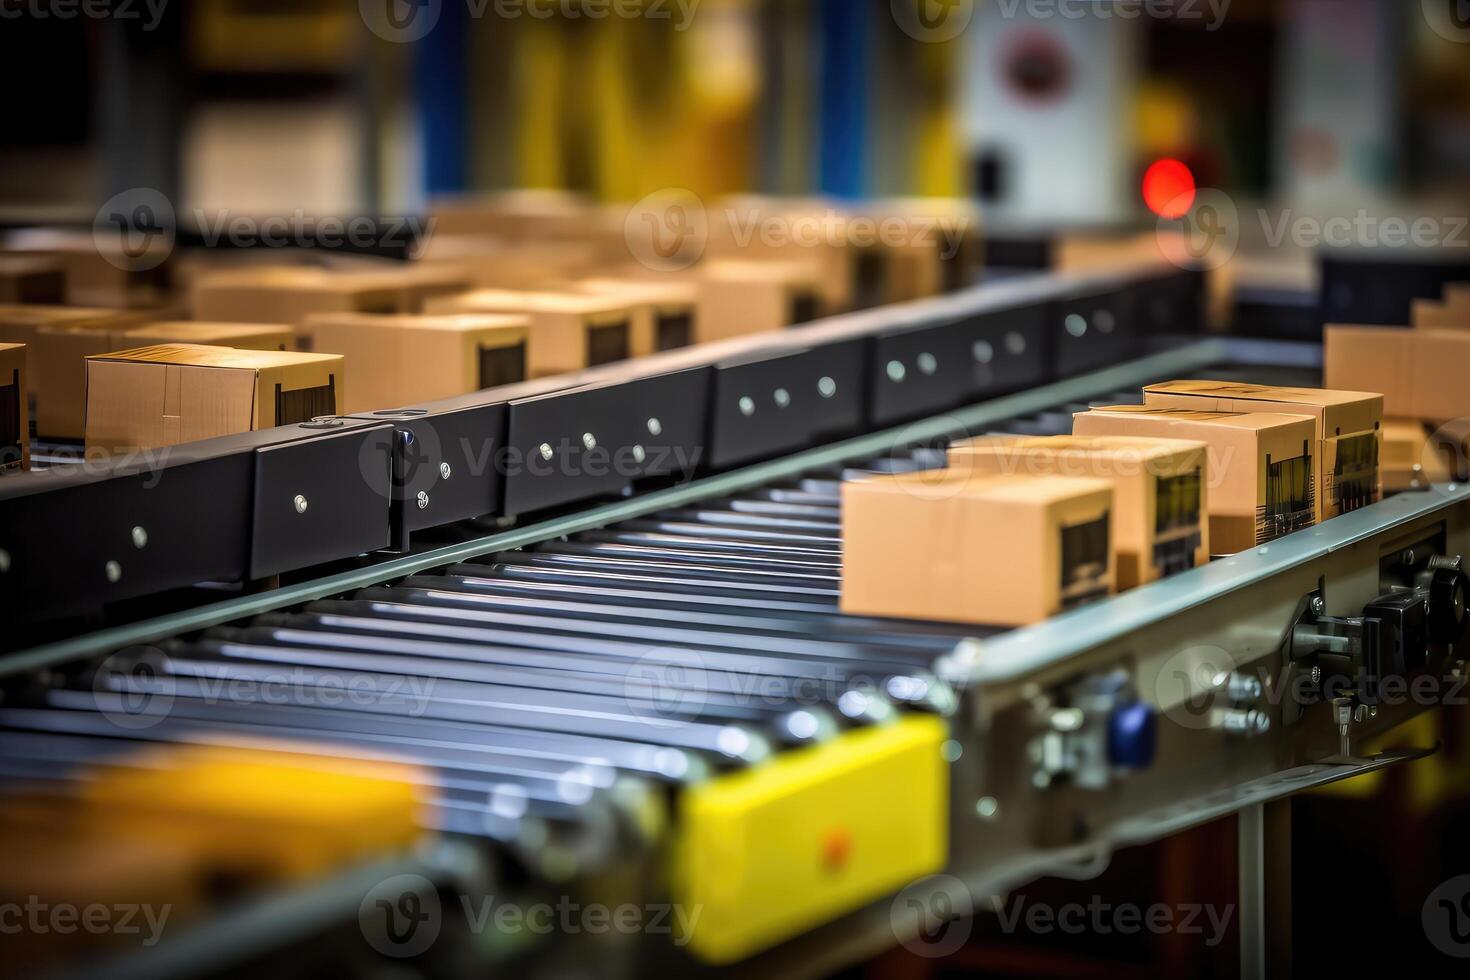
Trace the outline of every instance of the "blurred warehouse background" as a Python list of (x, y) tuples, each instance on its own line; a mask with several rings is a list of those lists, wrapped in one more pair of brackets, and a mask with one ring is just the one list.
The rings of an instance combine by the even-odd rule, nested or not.
[[(676, 194), (710, 205), (746, 194), (829, 200), (840, 205), (919, 198), (967, 202), (982, 222), (985, 274), (1098, 265), (1159, 248), (1156, 232), (1205, 195), (1231, 213), (1227, 228), (1184, 228), (1230, 239), (1210, 262), (1216, 330), (1315, 338), (1334, 305), (1358, 311), (1351, 322), (1407, 322), (1407, 310), (1376, 313), (1371, 296), (1323, 288), (1321, 247), (1395, 248), (1388, 223), (1430, 222), (1422, 242), (1407, 234), (1403, 250), (1430, 251), (1470, 268), (1470, 176), (1470, 6), (1459, 0), (532, 0), (0, 0), (0, 82), (8, 96), (0, 136), (0, 227), (7, 249), (23, 250), (58, 229), (82, 232), (108, 220), (107, 201), (165, 200), (181, 240), (240, 245), (218, 232), (232, 220), (302, 222), (291, 244), (321, 247), (313, 228), (325, 219), (375, 218), (387, 232), (357, 250), (408, 258), (429, 247), (399, 220), (434, 215), (444, 236), (484, 231), (458, 203), (500, 192), (559, 192), (511, 197), (546, 230), (568, 200), (623, 206)], [(1425, 953), (1416, 899), (1466, 860), (1463, 712), (1422, 717), (1398, 742), (1446, 746), (1434, 759), (1300, 798), (1293, 805), (1296, 963), (1367, 968)], [(899, 950), (852, 973), (856, 976), (996, 975), (1238, 975), (1233, 933), (1220, 952), (1190, 936), (1093, 936), (1068, 943), (1027, 942), (984, 915), (947, 957)], [(1230, 819), (1121, 855), (1104, 877), (1084, 884), (1048, 880), (1027, 891), (1038, 903), (1164, 901), (1230, 904), (1237, 889)], [(1346, 940), (1371, 932), (1382, 940), (1368, 950)]]
[(1394, 0), (1183, 0), (1143, 3), (1079, 0), (361, 0), (135, 0), (99, 17), (104, 5), (5, 0), (0, 69), (12, 98), (0, 142), (6, 220), (90, 219), (99, 202), (126, 188), (155, 187), (181, 210), (225, 208), (256, 215), (299, 209), (315, 214), (418, 213), (433, 196), (522, 187), (572, 189), (611, 201), (633, 201), (664, 187), (684, 187), (704, 197), (746, 191), (853, 197), (973, 194), (996, 227), (1127, 223), (1140, 216), (1139, 182), (1149, 163), (1166, 156), (1187, 162), (1200, 182), (1237, 197), (1329, 211), (1413, 197), (1431, 204), (1464, 191), (1454, 180), (1469, 164), (1470, 64), (1452, 0), (1438, 21), (1417, 3)]

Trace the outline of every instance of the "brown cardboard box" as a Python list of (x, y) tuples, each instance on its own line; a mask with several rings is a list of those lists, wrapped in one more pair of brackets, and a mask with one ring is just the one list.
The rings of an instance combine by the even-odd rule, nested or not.
[(62, 255), (66, 269), (66, 303), (73, 305), (134, 309), (163, 306), (172, 300), (171, 281), (170, 244), (154, 241), (146, 248), (163, 253), (156, 258), (158, 264), (146, 269), (135, 268), (133, 257), (123, 255), (120, 249), (105, 253), (92, 243), (64, 251)]
[(143, 242), (128, 242), (136, 251), (124, 252), (122, 238), (111, 244), (100, 241), (94, 233), (38, 229), (13, 234), (7, 240), (11, 254), (59, 263), (64, 271), (66, 305), (128, 309), (162, 306), (171, 301), (173, 243), (167, 236), (156, 235)]
[(291, 329), (282, 325), (249, 323), (229, 323), (194, 321), (160, 321), (113, 332), (114, 349), (126, 349), (176, 343), (228, 347), (240, 349), (285, 351), (293, 349), (293, 335)]
[(1296, 414), (1207, 412), (1154, 406), (1106, 406), (1074, 416), (1075, 436), (1120, 436), (1179, 439), (1204, 442), (1209, 446), (1207, 496), (1210, 547), (1217, 554), (1237, 553), (1315, 524), (1315, 489), (1312, 447), (1316, 440), (1316, 419)]
[(882, 302), (899, 302), (923, 298), (969, 286), (981, 263), (980, 223), (978, 210), (968, 202), (949, 198), (904, 198), (883, 201), (872, 216), (877, 223), (879, 246), (883, 251), (885, 280), (880, 294)]
[(460, 296), (431, 300), (428, 305), (431, 313), (503, 314), (523, 316), (530, 320), (527, 361), (528, 376), (535, 378), (571, 372), (631, 357), (635, 306), (617, 297), (565, 292), (520, 292), (512, 290), (478, 290)]
[(591, 201), (573, 192), (542, 189), (524, 189), (477, 196), (440, 199), (432, 202), (431, 215), (436, 234), (499, 237), (512, 240), (560, 238), (574, 239), (582, 235), (597, 213)]
[(471, 280), (473, 288), (531, 289), (588, 275), (599, 263), (598, 252), (592, 243), (573, 241), (535, 241), (511, 243), (498, 238), (436, 233), (424, 244), (418, 265), (428, 268), (446, 267), (461, 273)]
[(314, 313), (389, 313), (408, 312), (404, 307), (418, 303), (413, 289), (397, 275), (359, 272), (338, 272), (315, 268), (281, 266), (233, 271), (201, 276), (193, 286), (193, 316), (201, 321), (298, 324)]
[(1011, 626), (1032, 624), (1075, 605), (1113, 593), (1114, 585), (1111, 515), (1114, 491), (1107, 480), (1053, 476), (975, 476), (934, 471), (845, 482), (842, 487), (843, 561), (841, 608), (845, 613)]
[(694, 270), (700, 289), (700, 300), (695, 337), (700, 343), (777, 330), (818, 318), (824, 314), (816, 266), (808, 262), (719, 260), (703, 264)]
[(1432, 300), (1418, 299), (1413, 301), (1412, 322), (1415, 329), (1461, 329), (1470, 330), (1470, 306), (1457, 306)]
[(739, 195), (720, 200), (709, 214), (707, 254), (713, 260), (778, 261), (802, 263), (816, 267), (824, 310), (834, 313), (882, 301), (874, 296), (863, 304), (858, 304), (859, 249), (847, 240), (847, 226), (851, 216), (828, 201), (810, 198)]
[(1384, 491), (1389, 494), (1429, 489), (1430, 484), (1449, 482), (1450, 472), (1443, 457), (1430, 449), (1430, 427), (1417, 419), (1385, 419), (1383, 427), (1384, 441), (1382, 468)]
[(316, 417), (341, 414), (345, 372), (341, 355), (270, 351), (249, 351), (210, 346), (177, 344), (156, 346), (89, 357), (86, 362), (86, 446), (113, 450), (157, 447), (307, 421)]
[(353, 385), (344, 400), (346, 414), (383, 410), (447, 398), (525, 379), (529, 318), (522, 315), (415, 315), (317, 314), (296, 330), (305, 349), (342, 354), (353, 370)]
[(1213, 381), (1172, 381), (1144, 387), (1145, 404), (1153, 406), (1228, 412), (1285, 412), (1312, 415), (1317, 421), (1317, 444), (1313, 449), (1318, 523), (1381, 499), (1379, 464), (1381, 453), (1381, 426), (1384, 415), (1383, 396), (1375, 392), (1262, 386)]
[(572, 288), (592, 294), (620, 297), (639, 306), (639, 325), (635, 327), (632, 345), (634, 357), (690, 346), (696, 334), (699, 291), (696, 284), (687, 280), (669, 279), (630, 279), (606, 277), (596, 277), (575, 281)]
[(25, 345), (0, 343), (0, 474), (29, 468), (29, 419)]
[(1209, 562), (1207, 486), (1207, 447), (1203, 442), (1147, 438), (1062, 436), (1038, 438), (985, 438), (956, 443), (948, 451), (949, 469), (956, 474), (992, 475), (1011, 474), (1106, 478), (1115, 486), (1114, 529), (1118, 590), (1126, 590)]
[(29, 386), (37, 434), (43, 438), (80, 440), (84, 434), (85, 356), (117, 349), (116, 337), (120, 331), (138, 325), (146, 316), (138, 312), (63, 306), (23, 305), (0, 307), (0, 342), (27, 344)]
[(1328, 326), (1325, 330), (1326, 383), (1329, 387), (1383, 392), (1385, 415), (1438, 423), (1470, 416), (1470, 387), (1465, 380), (1470, 374), (1470, 331), (1412, 330), (1394, 327)]
[(65, 264), (59, 257), (39, 255), (0, 255), (0, 304), (59, 304), (65, 302), (66, 290)]

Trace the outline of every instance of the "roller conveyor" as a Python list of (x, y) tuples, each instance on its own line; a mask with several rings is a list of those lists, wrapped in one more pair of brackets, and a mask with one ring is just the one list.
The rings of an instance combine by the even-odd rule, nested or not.
[[(1327, 704), (1290, 719), (1280, 706), (1216, 701), (1198, 725), (1167, 725), (1178, 704), (1202, 693), (1164, 690), (1165, 661), (1219, 636), (1202, 607), (1279, 637), (1325, 585), (1329, 613), (1361, 607), (1361, 565), (1406, 536), (1433, 536), (1446, 554), (1466, 546), (1466, 501), (1443, 491), (1388, 501), (1280, 542), (1020, 631), (849, 616), (836, 609), (841, 563), (840, 481), (871, 473), (933, 468), (952, 420), (858, 442), (832, 458), (816, 453), (754, 468), (749, 475), (653, 493), (610, 519), (576, 517), (358, 570), (327, 586), (228, 603), (178, 628), (164, 624), (107, 647), (82, 670), (57, 670), (0, 705), (0, 771), (8, 778), (57, 777), (142, 744), (250, 745), (279, 740), (330, 757), (414, 762), (422, 767), (427, 831), (486, 842), (513, 865), (512, 881), (595, 882), (631, 862), (644, 868), (649, 897), (711, 903), (713, 927), (674, 954), (679, 966), (777, 971), (842, 937), (892, 937), (907, 928), (884, 897), (941, 869), (988, 890), (1220, 813), (1222, 793), (1241, 800), (1302, 788), (1388, 763), (1356, 752), (1358, 741), (1414, 709), (1389, 709), (1343, 738)], [(936, 864), (920, 846), (873, 866), (861, 887), (804, 887), (810, 901), (752, 932), (716, 903), (694, 870), (666, 874), (666, 861), (739, 826), (715, 821), (771, 819), (793, 831), (768, 837), (739, 860), (800, 865), (807, 845), (794, 820), (840, 772), (858, 773), (889, 790), (885, 807), (831, 812), (861, 839), (890, 815), (943, 851)], [(1055, 433), (1092, 401), (1120, 402), (1131, 381), (1106, 376), (1058, 393), (1055, 409), (973, 413), (975, 431)], [(1106, 757), (1107, 717), (1140, 701), (1162, 714), (1156, 756), (1134, 769)], [(735, 801), (740, 779), (770, 795), (762, 805)], [(1253, 736), (1235, 717), (1255, 710), (1271, 723)], [(1291, 651), (1252, 647), (1254, 659), (1291, 664)], [(932, 763), (938, 782), (894, 787)], [(1253, 361), (1245, 356), (1223, 372), (1249, 381)], [(1135, 383), (1177, 370), (1142, 364)], [(631, 963), (663, 962), (663, 948), (636, 953)], [(939, 814), (922, 803), (937, 791), (946, 802)], [(853, 800), (869, 790), (843, 784)]]

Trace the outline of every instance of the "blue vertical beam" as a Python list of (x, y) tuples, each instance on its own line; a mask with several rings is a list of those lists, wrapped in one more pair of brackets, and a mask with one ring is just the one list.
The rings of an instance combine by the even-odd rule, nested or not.
[(844, 198), (864, 197), (868, 190), (870, 171), (868, 155), (868, 96), (872, 67), (871, 38), (871, 4), (865, 0), (819, 0), (818, 19), (821, 65), (818, 164), (818, 182), (821, 193)]
[(416, 43), (416, 76), (423, 143), (425, 192), (430, 196), (461, 193), (468, 189), (470, 164), (469, 156), (468, 109), (469, 88), (467, 46), (467, 4), (453, 0), (442, 3), (438, 23), (424, 38)]

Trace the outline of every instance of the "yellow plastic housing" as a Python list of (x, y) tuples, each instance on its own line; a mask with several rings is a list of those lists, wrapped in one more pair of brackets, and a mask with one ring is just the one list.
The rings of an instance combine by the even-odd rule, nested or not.
[(850, 732), (829, 743), (779, 756), (765, 765), (690, 788), (681, 799), (672, 878), (675, 901), (683, 907), (674, 921), (689, 924), (689, 934), (679, 937), (697, 957), (711, 964), (729, 964), (863, 905), (943, 867), (948, 857), (948, 765), (941, 756), (948, 725), (933, 716), (912, 716), (893, 725)]

